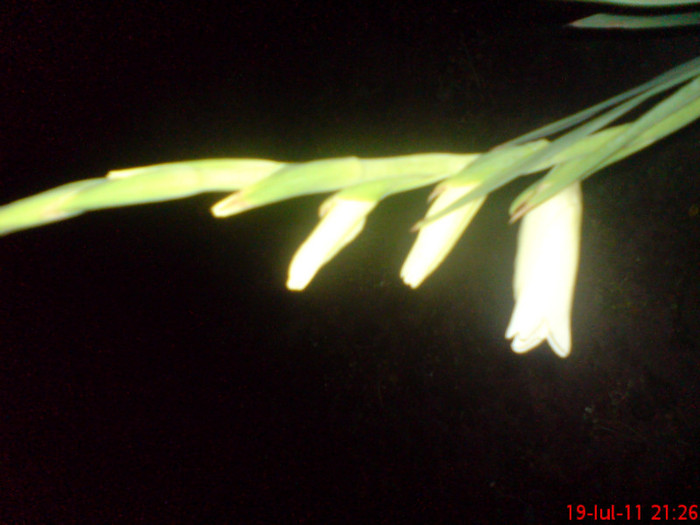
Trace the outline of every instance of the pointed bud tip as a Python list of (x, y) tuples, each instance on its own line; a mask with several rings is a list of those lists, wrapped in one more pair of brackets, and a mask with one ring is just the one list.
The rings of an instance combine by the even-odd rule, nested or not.
[(245, 211), (251, 207), (251, 204), (240, 194), (243, 192), (237, 192), (212, 205), (211, 212), (215, 217), (220, 218), (231, 216)]

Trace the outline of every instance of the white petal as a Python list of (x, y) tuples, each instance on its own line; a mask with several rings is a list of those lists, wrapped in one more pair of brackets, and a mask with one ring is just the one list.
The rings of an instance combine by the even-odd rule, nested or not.
[(360, 233), (364, 226), (366, 217), (375, 206), (377, 202), (345, 199), (336, 199), (332, 197), (321, 205), (322, 219), (311, 234), (295, 253), (289, 268), (287, 286), (291, 290), (303, 290), (323, 265), (329, 261), (344, 247), (349, 243)]
[[(405, 283), (413, 288), (417, 288), (442, 262), (450, 252), (485, 200), (485, 196), (474, 200), (441, 218), (427, 224), (421, 228), (415, 241), (402, 267), (400, 274)], [(444, 209), (472, 190), (474, 185), (467, 186), (449, 187), (440, 193), (431, 206), (426, 216), (426, 218)]]
[(561, 357), (567, 357), (571, 348), (571, 314), (576, 277), (578, 267), (582, 205), (580, 183), (576, 182), (530, 212), (523, 218), (518, 237), (518, 248), (515, 266), (514, 289), (516, 304), (505, 338), (512, 339), (512, 347), (515, 352), (525, 352), (539, 345), (546, 339), (553, 350)]

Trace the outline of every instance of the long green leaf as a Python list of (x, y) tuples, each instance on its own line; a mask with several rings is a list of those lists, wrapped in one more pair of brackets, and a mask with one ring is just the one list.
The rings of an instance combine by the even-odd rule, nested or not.
[[(700, 117), (700, 77), (664, 100), (594, 152), (585, 156), (557, 165), (543, 178), (525, 191), (516, 199), (511, 207), (512, 220), (516, 220), (532, 209), (574, 182), (586, 178), (614, 160), (618, 160), (656, 141), (659, 137), (650, 136), (649, 131), (658, 126), (657, 133), (666, 132), (675, 125), (676, 129)], [(648, 135), (638, 147), (629, 147), (644, 134)], [(619, 154), (626, 149), (625, 155)]]
[(616, 29), (625, 30), (656, 29), (696, 25), (700, 24), (700, 13), (696, 12), (689, 13), (649, 16), (624, 15), (600, 13), (574, 21), (567, 25), (579, 29), (603, 29), (607, 30)]
[[(562, 136), (515, 163), (503, 163), (501, 170), (494, 170), (486, 180), (472, 191), (438, 213), (420, 222), (417, 226), (421, 226), (445, 216), (469, 202), (470, 200), (484, 196), (520, 176), (546, 167), (552, 159), (585, 138), (598, 131), (638, 106), (650, 98), (679, 84), (700, 73), (700, 56), (636, 88), (611, 99), (628, 100)], [(490, 162), (493, 155), (507, 156), (522, 139), (540, 135), (545, 131), (550, 133), (565, 121), (572, 119), (574, 116), (558, 122), (500, 146), (481, 156), (473, 163), (467, 166), (457, 177), (468, 176), (470, 172), (478, 172), (484, 163)], [(586, 114), (586, 118), (598, 112), (592, 110), (609, 106), (610, 100), (578, 113), (577, 115)], [(629, 100), (629, 93), (638, 93), (641, 87), (647, 88)]]

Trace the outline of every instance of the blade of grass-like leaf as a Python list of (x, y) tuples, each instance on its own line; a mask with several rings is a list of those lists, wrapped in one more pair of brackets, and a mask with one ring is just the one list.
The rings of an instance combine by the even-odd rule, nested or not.
[[(686, 74), (682, 76), (657, 85), (584, 124), (551, 142), (546, 148), (524, 161), (521, 165), (514, 168), (520, 171), (519, 175), (531, 172), (533, 168), (542, 165), (580, 140), (605, 127), (647, 100), (652, 97), (675, 86), (681, 82), (687, 81)], [(696, 75), (700, 74), (700, 68), (692, 72)], [(677, 96), (673, 94), (670, 98)]]
[[(543, 178), (525, 191), (516, 199), (511, 207), (511, 222), (517, 220), (529, 211), (575, 181), (583, 180), (611, 162), (606, 162), (624, 149), (629, 147), (647, 131), (677, 114), (680, 123), (692, 116), (693, 112), (697, 115), (697, 107), (692, 103), (700, 99), (700, 79), (699, 77), (658, 104), (613, 138), (598, 150), (590, 154), (556, 166)], [(646, 138), (647, 145), (654, 141)], [(636, 149), (630, 148), (629, 155)], [(616, 161), (623, 157), (617, 156)]]
[[(516, 163), (504, 163), (503, 167), (492, 171), (487, 179), (477, 186), (474, 190), (439, 212), (429, 218), (425, 218), (415, 226), (418, 227), (438, 219), (461, 207), (472, 199), (481, 197), (504, 185), (520, 176), (543, 168), (548, 165), (548, 161), (576, 143), (606, 126), (648, 99), (666, 90), (687, 79), (689, 72), (687, 71), (675, 78), (672, 77), (665, 82), (659, 83), (642, 93), (558, 138), (547, 145)], [(471, 172), (479, 172), (482, 164), (490, 161), (491, 156), (499, 154), (507, 156), (514, 146), (510, 142), (507, 147), (500, 146), (481, 156), (474, 162), (466, 167), (457, 177), (468, 177)], [(697, 75), (700, 71), (696, 64), (695, 70), (689, 70)]]
[[(620, 149), (604, 161), (587, 175), (587, 177), (611, 164), (627, 157), (700, 118), (700, 97), (680, 111), (645, 131), (637, 140), (627, 146)], [(521, 193), (513, 202), (509, 210), (512, 224), (531, 209), (557, 193), (574, 181), (570, 179), (562, 183), (546, 187), (540, 186), (541, 180), (533, 184)], [(554, 167), (550, 172), (553, 178), (558, 167)], [(573, 159), (564, 163), (571, 162), (574, 167), (577, 159)], [(538, 198), (530, 204), (528, 200), (533, 199), (536, 194)]]
[(681, 110), (658, 123), (648, 129), (643, 133), (633, 143), (622, 149), (605, 161), (601, 168), (626, 157), (658, 141), (700, 118), (700, 99), (693, 102)]
[[(669, 116), (660, 122), (650, 127), (631, 144), (623, 148), (606, 160), (601, 168), (624, 158), (662, 139), (698, 119), (700, 115), (700, 100), (696, 100), (685, 108)], [(576, 143), (553, 158), (550, 165), (562, 164), (588, 154), (598, 149), (628, 128), (631, 124), (627, 123), (602, 130)], [(541, 170), (536, 168), (533, 173)], [(542, 166), (542, 170), (548, 166)]]
[(608, 14), (601, 13), (577, 20), (568, 24), (568, 26), (581, 29), (604, 29), (608, 30), (615, 29), (627, 30), (648, 29), (655, 29), (696, 25), (700, 24), (700, 13), (696, 12), (675, 14), (652, 16), (643, 16)]
[(531, 141), (554, 134), (574, 126), (588, 119), (607, 108), (622, 102), (658, 85), (667, 82), (676, 81), (680, 83), (700, 73), (700, 56), (685, 63), (679, 65), (647, 82), (575, 114), (542, 127), (502, 144), (499, 148)]

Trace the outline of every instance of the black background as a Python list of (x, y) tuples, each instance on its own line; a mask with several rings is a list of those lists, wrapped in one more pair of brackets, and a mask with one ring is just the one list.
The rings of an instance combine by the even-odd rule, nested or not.
[[(295, 294), (284, 289), (288, 260), (313, 227), (322, 197), (303, 198), (218, 221), (207, 211), (217, 195), (101, 212), (0, 239), (0, 523), (335, 523), (384, 522), (556, 523), (569, 518), (567, 505), (641, 505), (644, 518), (655, 505), (700, 504), (700, 339), (698, 125), (693, 126), (586, 181), (581, 265), (573, 318), (574, 353), (563, 361), (544, 346), (524, 356), (514, 355), (503, 336), (512, 308), (511, 279), (517, 227), (507, 226), (507, 206), (529, 181), (516, 182), (493, 195), (447, 261), (417, 292), (401, 284), (398, 271), (413, 239), (408, 228), (424, 213), (427, 190), (394, 197), (375, 210), (360, 238), (320, 272), (307, 291)], [(0, 187), (3, 202), (119, 168), (209, 157), (255, 157), (297, 161), (354, 154), (367, 157), (431, 151), (481, 151), (632, 87), (698, 54), (700, 38), (692, 31), (621, 34), (569, 31), (563, 24), (601, 9), (543, 1), (383, 2), (193, 3), (187, 6), (169, 2), (5, 2), (0, 9), (1, 68)]]

